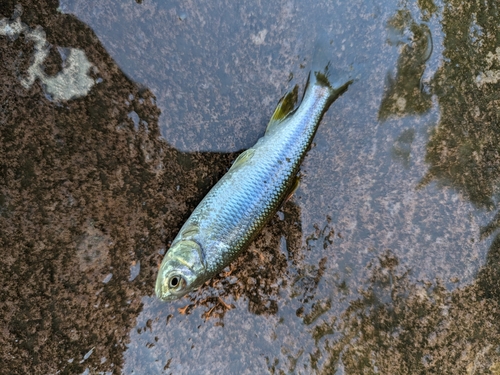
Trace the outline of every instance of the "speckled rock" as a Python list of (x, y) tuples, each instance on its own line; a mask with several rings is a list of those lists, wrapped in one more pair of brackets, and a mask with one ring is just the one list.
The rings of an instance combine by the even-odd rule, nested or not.
[[(200, 3), (172, 1), (19, 0), (0, 3), (0, 199), (0, 323), (0, 363), (8, 374), (236, 374), (500, 374), (500, 216), (498, 212), (500, 59), (497, 3), (450, 0), (406, 2), (300, 2), (281, 0), (271, 4), (229, 1)], [(174, 303), (162, 303), (153, 296), (158, 264), (185, 219), (238, 154), (260, 137), (279, 97), (296, 83), (304, 85), (317, 39), (330, 41), (333, 65), (340, 69), (356, 68), (359, 78), (326, 114), (301, 169), (301, 186), (239, 259), (199, 290)], [(58, 93), (83, 82), (88, 91), (59, 97), (49, 85), (56, 79)], [(26, 85), (32, 66), (37, 68), (32, 85)], [(70, 51), (80, 51), (80, 60), (69, 59)]]

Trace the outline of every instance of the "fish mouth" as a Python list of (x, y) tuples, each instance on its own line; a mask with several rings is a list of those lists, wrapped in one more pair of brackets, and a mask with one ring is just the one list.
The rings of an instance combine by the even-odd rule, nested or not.
[(172, 301), (177, 299), (181, 297), (180, 296), (172, 293), (168, 289), (165, 293), (162, 289), (160, 284), (160, 286), (157, 285), (155, 289), (155, 291), (157, 298), (161, 300), (166, 302), (168, 301)]
[(168, 294), (168, 288), (166, 288), (167, 292), (164, 292), (164, 285), (167, 279), (167, 278), (160, 273), (157, 278), (155, 288), (155, 293), (158, 299), (165, 301), (171, 300), (171, 297), (169, 292)]
[(158, 299), (159, 299), (164, 302), (168, 302), (176, 300), (180, 297), (172, 295), (159, 296), (158, 294), (157, 294)]
[(163, 292), (160, 290), (156, 290), (156, 294), (157, 298), (161, 300), (161, 301), (168, 302), (177, 300), (184, 296), (184, 295), (188, 293), (187, 291), (181, 293), (175, 294), (177, 293), (172, 293), (171, 291)]

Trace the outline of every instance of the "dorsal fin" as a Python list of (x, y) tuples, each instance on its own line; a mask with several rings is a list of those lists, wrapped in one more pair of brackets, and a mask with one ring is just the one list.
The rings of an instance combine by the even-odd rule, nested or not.
[(285, 119), (294, 111), (298, 96), (298, 85), (295, 85), (295, 87), (280, 99), (276, 108), (270, 120), (266, 130), (266, 134), (277, 125)]

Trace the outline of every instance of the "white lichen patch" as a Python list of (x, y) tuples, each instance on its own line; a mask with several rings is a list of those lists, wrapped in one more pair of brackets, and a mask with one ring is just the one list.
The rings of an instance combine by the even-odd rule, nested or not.
[(267, 29), (263, 29), (255, 35), (251, 35), (250, 37), (252, 41), (255, 45), (260, 45), (264, 43), (266, 37), (268, 32)]
[(6, 18), (0, 20), (0, 34), (8, 37), (12, 40), (17, 39), (23, 33), (27, 42), (33, 42), (34, 46), (34, 56), (33, 61), (27, 71), (27, 77), (20, 80), (21, 84), (27, 89), (31, 88), (37, 78), (41, 81), (44, 90), (50, 100), (55, 101), (65, 101), (87, 95), (90, 90), (95, 83), (95, 81), (88, 73), (93, 66), (87, 58), (84, 51), (76, 48), (57, 48), (63, 60), (62, 70), (54, 76), (48, 76), (44, 70), (43, 64), (49, 53), (51, 46), (47, 41), (45, 31), (39, 26), (32, 29), (20, 21), (21, 8), (17, 10), (12, 21)]
[(398, 97), (396, 101), (396, 105), (398, 112), (403, 113), (406, 107), (406, 99), (402, 97)]
[(26, 27), (25, 23), (21, 25), (20, 18), (16, 18), (14, 21), (10, 21), (6, 18), (0, 20), (0, 35), (4, 35), (9, 37), (11, 40), (15, 40), (22, 33)]
[(65, 100), (69, 100), (73, 98), (81, 97), (87, 95), (90, 90), (95, 83), (94, 79), (87, 74), (93, 65), (88, 61), (84, 51), (74, 48), (69, 48), (69, 52), (66, 61), (64, 62), (62, 71), (53, 77), (46, 77), (38, 76), (45, 86), (46, 93), (50, 95), (55, 101)]
[(497, 47), (495, 53), (489, 52), (486, 57), (487, 68), (484, 72), (480, 72), (476, 79), (476, 83), (479, 88), (485, 84), (496, 83), (500, 81), (500, 70), (492, 69), (491, 68), (495, 62), (500, 64), (500, 47)]

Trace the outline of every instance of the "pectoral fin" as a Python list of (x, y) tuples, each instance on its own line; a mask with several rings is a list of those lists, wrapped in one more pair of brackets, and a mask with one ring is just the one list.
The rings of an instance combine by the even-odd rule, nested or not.
[(184, 239), (192, 237), (199, 233), (200, 230), (198, 226), (193, 224), (190, 224), (185, 227), (181, 228), (180, 234)]
[(273, 129), (278, 125), (291, 114), (292, 114), (295, 109), (295, 106), (297, 102), (298, 94), (298, 84), (293, 89), (280, 99), (276, 108), (271, 118), (266, 130), (266, 134)]
[(234, 169), (245, 164), (245, 163), (249, 161), (254, 154), (256, 149), (250, 148), (239, 155), (232, 164), (231, 169)]

